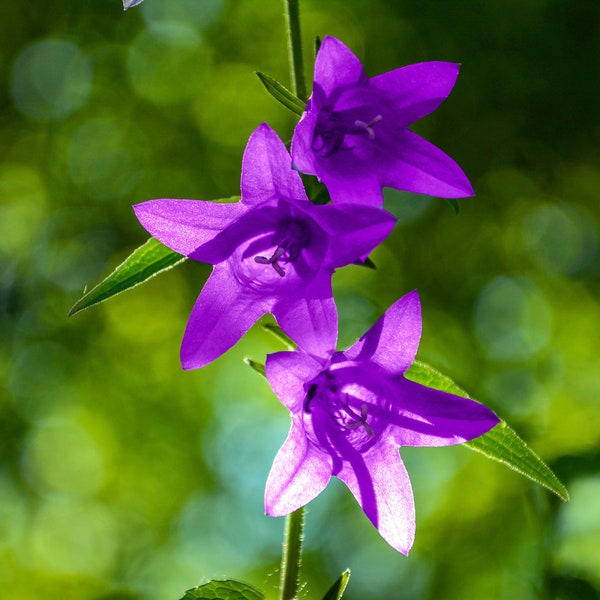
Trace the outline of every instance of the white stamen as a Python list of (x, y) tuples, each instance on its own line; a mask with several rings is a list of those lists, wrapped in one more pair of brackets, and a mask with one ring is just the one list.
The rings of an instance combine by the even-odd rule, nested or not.
[(364, 425), (365, 430), (369, 436), (369, 437), (373, 437), (374, 433), (372, 429), (368, 424), (366, 420), (367, 418), (367, 405), (362, 403), (361, 408), (361, 418), (353, 423), (346, 423), (345, 427), (349, 429), (354, 429)]
[(379, 114), (369, 122), (367, 123), (363, 121), (359, 120), (355, 120), (355, 126), (365, 129), (367, 133), (370, 140), (375, 140), (375, 133), (372, 126), (382, 120), (383, 116)]

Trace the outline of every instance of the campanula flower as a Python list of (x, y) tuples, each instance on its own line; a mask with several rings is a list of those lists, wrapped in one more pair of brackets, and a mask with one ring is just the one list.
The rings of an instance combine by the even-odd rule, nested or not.
[(269, 355), (266, 362), (266, 376), (275, 393), (291, 414), (291, 428), (287, 439), (277, 454), (268, 478), (265, 495), (265, 511), (272, 516), (285, 515), (308, 503), (324, 489), (333, 475), (342, 480), (349, 488), (367, 516), (385, 540), (398, 551), (408, 555), (415, 535), (415, 511), (411, 483), (398, 451), (401, 446), (443, 446), (461, 443), (482, 435), (500, 421), (491, 410), (475, 401), (426, 387), (405, 378), (404, 374), (414, 360), (421, 335), (420, 300), (415, 290), (393, 304), (367, 333), (346, 351), (314, 356), (300, 350)]
[(446, 198), (459, 198), (473, 195), (473, 190), (466, 176), (456, 162), (436, 147), (408, 129), (411, 124), (435, 110), (449, 96), (458, 75), (459, 65), (447, 62), (426, 62), (407, 66), (370, 78), (366, 76), (358, 58), (338, 39), (327, 36), (323, 41), (316, 57), (313, 90), (304, 114), (294, 133), (291, 150), (294, 165), (300, 172), (315, 175), (325, 184), (334, 203), (349, 202), (377, 205), (383, 204), (381, 189), (385, 187)]
[(268, 125), (262, 124), (250, 137), (243, 156), (241, 180), (241, 201), (229, 204), (194, 200), (159, 199), (134, 205), (136, 216), (147, 231), (171, 249), (192, 259), (212, 264), (214, 268), (194, 306), (182, 341), (181, 356), (183, 369), (193, 369), (206, 365), (234, 345), (247, 330), (265, 313), (272, 313), (280, 326), (296, 343), (310, 353), (320, 354), (334, 350), (337, 338), (337, 314), (332, 294), (331, 277), (335, 269), (362, 259), (385, 239), (395, 224), (394, 217), (382, 209), (352, 205), (337, 207), (330, 205), (316, 206), (307, 199), (300, 177), (291, 167), (291, 158), (283, 143)]
[(142, 3), (141, 2), (144, 0), (123, 0), (124, 11), (135, 6)]

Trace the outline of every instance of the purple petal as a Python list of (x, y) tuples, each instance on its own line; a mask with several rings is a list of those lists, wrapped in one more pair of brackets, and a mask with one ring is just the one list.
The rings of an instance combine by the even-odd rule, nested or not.
[(288, 352), (269, 354), (266, 359), (265, 370), (266, 378), (279, 400), (293, 413), (297, 413), (303, 410), (304, 401), (306, 396), (305, 384), (310, 381), (323, 370), (324, 365), (313, 357), (301, 351)]
[(394, 157), (391, 161), (387, 160), (379, 179), (381, 186), (387, 187), (444, 198), (460, 198), (474, 195), (472, 187), (467, 177), (455, 161), (435, 146), (409, 130), (404, 130), (397, 133), (392, 143), (387, 144), (389, 152), (388, 157)]
[(275, 459), (267, 480), (265, 495), (265, 513), (271, 516), (282, 516), (290, 513), (305, 505), (323, 491), (330, 479), (332, 471), (331, 458), (326, 454), (318, 450), (307, 440), (301, 419), (293, 417), (292, 424), (288, 437), (279, 451)]
[(380, 183), (377, 176), (377, 168), (370, 165), (365, 166), (365, 162), (349, 153), (339, 152), (327, 158), (319, 158), (312, 148), (317, 116), (317, 112), (306, 112), (295, 129), (291, 144), (293, 164), (294, 168), (303, 173), (317, 176), (326, 186), (331, 198), (334, 203), (349, 203), (375, 206), (379, 207), (383, 205), (383, 197)]
[(396, 447), (386, 443), (381, 443), (376, 445), (367, 452), (362, 454), (355, 451), (345, 458), (341, 471), (334, 474), (346, 484), (351, 491), (366, 515), (382, 536), (392, 547), (408, 556), (413, 543), (415, 534), (415, 510), (412, 489), (408, 474)]
[(377, 76), (369, 79), (369, 86), (381, 92), (389, 106), (389, 113), (394, 120), (394, 126), (405, 127), (435, 110), (448, 97), (454, 86), (459, 73), (460, 64), (445, 62), (424, 62), (403, 67)]
[(395, 302), (373, 326), (354, 344), (343, 353), (347, 359), (355, 361), (374, 361), (391, 374), (403, 374), (414, 361), (420, 340), (422, 323), (421, 318), (421, 308), (418, 294), (416, 290), (407, 294)]
[(305, 290), (294, 289), (287, 295), (281, 296), (272, 311), (279, 325), (290, 338), (304, 351), (310, 354), (323, 357), (328, 356), (334, 352), (337, 341), (338, 327), (337, 312), (333, 297), (331, 285), (331, 272), (321, 272)]
[(483, 435), (501, 421), (489, 408), (472, 400), (429, 388), (401, 377), (397, 383), (397, 393), (394, 399), (394, 408), (398, 410), (397, 415), (393, 416), (389, 424), (393, 426), (391, 434), (395, 442), (401, 446), (446, 446), (462, 443)]
[[(136, 215), (141, 224), (149, 233), (174, 251), (187, 256), (198, 253), (199, 248), (211, 241), (220, 233), (243, 214), (247, 210), (241, 203), (223, 204), (215, 202), (194, 200), (160, 199), (145, 202), (133, 206)], [(221, 260), (227, 255), (226, 251)]]
[(327, 264), (335, 268), (347, 265), (365, 257), (385, 239), (393, 229), (396, 221), (393, 215), (382, 209), (355, 204), (353, 205), (326, 205), (319, 207), (319, 211), (314, 211), (314, 217), (320, 224), (332, 237), (332, 242), (329, 246)]
[(330, 167), (335, 163), (339, 163), (335, 169), (329, 168), (326, 172), (319, 167), (317, 175), (327, 188), (333, 203), (347, 203), (367, 205), (375, 207), (383, 206), (382, 186), (378, 179), (376, 169), (353, 169), (350, 161), (344, 164), (343, 157), (338, 154), (330, 158)]
[(298, 173), (291, 169), (291, 158), (285, 146), (275, 132), (264, 122), (254, 131), (250, 137), (243, 155), (241, 180), (242, 202), (246, 205), (251, 205), (270, 200), (282, 198), (287, 199), (307, 200), (304, 188)]
[(293, 164), (293, 168), (303, 173), (308, 174), (317, 175), (318, 168), (316, 155), (312, 149), (313, 141), (313, 135), (317, 120), (317, 111), (309, 111), (304, 113), (294, 131), (291, 144), (291, 152)]
[(337, 88), (355, 84), (366, 79), (362, 65), (356, 56), (339, 40), (327, 35), (323, 40), (316, 57), (314, 75), (314, 82), (321, 87), (324, 93), (328, 96)]
[(207, 365), (233, 346), (260, 317), (271, 310), (272, 298), (259, 296), (247, 287), (241, 287), (239, 282), (231, 272), (229, 263), (220, 263), (214, 268), (194, 306), (186, 328), (181, 348), (181, 361), (183, 369), (195, 369)]
[(123, 0), (124, 11), (125, 10), (126, 10), (140, 4), (144, 0)]

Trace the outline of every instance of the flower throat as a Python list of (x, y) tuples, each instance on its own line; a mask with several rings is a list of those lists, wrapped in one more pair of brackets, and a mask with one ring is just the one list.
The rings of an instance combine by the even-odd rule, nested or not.
[(310, 236), (307, 226), (302, 221), (291, 218), (280, 221), (274, 234), (273, 239), (273, 244), (276, 244), (276, 249), (270, 257), (262, 256), (256, 256), (254, 259), (256, 263), (272, 266), (279, 276), (285, 277), (285, 272), (279, 262), (289, 263), (297, 260), (303, 250), (309, 242)]
[(330, 110), (324, 112), (324, 116), (320, 117), (315, 127), (311, 148), (315, 152), (324, 158), (330, 157), (341, 150), (353, 150), (355, 146), (346, 144), (345, 136), (357, 136), (366, 135), (370, 141), (375, 140), (376, 134), (374, 126), (383, 119), (382, 115), (378, 114), (369, 121), (358, 119), (353, 120), (343, 118), (339, 114)]

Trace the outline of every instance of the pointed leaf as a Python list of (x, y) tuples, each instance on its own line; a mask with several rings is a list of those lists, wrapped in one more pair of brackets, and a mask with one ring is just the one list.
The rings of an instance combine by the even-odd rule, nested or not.
[(302, 115), (305, 110), (306, 104), (299, 98), (272, 77), (257, 71), (256, 74), (259, 78), (268, 92), (280, 103), (291, 111), (298, 115)]
[(450, 203), (454, 210), (457, 216), (460, 212), (460, 204), (458, 200), (454, 198), (447, 198), (446, 200)]
[(264, 377), (266, 377), (265, 370), (265, 365), (248, 357), (246, 357), (243, 359), (246, 364), (255, 371)]
[(188, 259), (168, 248), (154, 238), (150, 238), (146, 243), (139, 247), (107, 277), (88, 292), (70, 309), (69, 316), (94, 305), (148, 280), (152, 277), (181, 263)]
[(360, 265), (358, 266), (363, 266), (370, 269), (375, 270), (377, 269), (376, 265), (369, 256), (363, 262), (357, 263)]
[(346, 569), (340, 576), (328, 591), (322, 600), (339, 600), (341, 599), (346, 588), (351, 574), (350, 569)]
[[(524, 476), (547, 488), (565, 501), (569, 501), (569, 495), (565, 487), (552, 471), (518, 435), (510, 428), (506, 422), (502, 421), (487, 433), (480, 437), (462, 444), (468, 448), (480, 453), (489, 458), (502, 463)], [(426, 364), (416, 360), (406, 374), (407, 378), (424, 385), (460, 396), (465, 397), (470, 397), (449, 378)]]
[(271, 324), (264, 324), (263, 328), (274, 336), (286, 346), (290, 350), (294, 350), (297, 346), (293, 341), (279, 326)]
[(181, 600), (264, 600), (264, 594), (250, 585), (234, 580), (225, 580), (221, 581), (213, 580), (208, 583), (186, 591)]
[(314, 43), (314, 57), (316, 58), (322, 42), (321, 38), (317, 35), (315, 38)]

